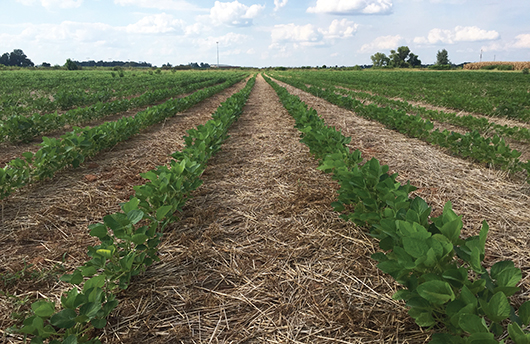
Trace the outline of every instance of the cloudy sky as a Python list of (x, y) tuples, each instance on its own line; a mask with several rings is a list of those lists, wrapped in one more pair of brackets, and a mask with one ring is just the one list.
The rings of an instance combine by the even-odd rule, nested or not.
[(451, 62), (457, 63), (479, 61), (481, 51), (483, 61), (530, 61), (530, 0), (241, 0), (227, 1), (141, 0), (1, 0), (0, 23), (0, 54), (20, 48), (36, 65), (45, 62), (62, 65), (67, 58), (78, 60), (100, 60), (145, 61), (159, 66), (168, 62), (173, 65), (194, 62), (216, 63), (218, 46), (221, 64), (262, 67), (271, 66), (334, 66), (371, 64), (370, 56), (377, 52), (388, 54), (390, 50), (406, 44), (425, 63), (435, 63), (437, 50), (447, 49)]

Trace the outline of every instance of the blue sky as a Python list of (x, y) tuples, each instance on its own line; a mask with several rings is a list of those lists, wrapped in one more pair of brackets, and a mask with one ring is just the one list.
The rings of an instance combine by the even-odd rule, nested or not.
[(36, 65), (45, 62), (62, 65), (67, 58), (78, 60), (100, 60), (145, 61), (159, 66), (168, 62), (174, 65), (195, 62), (217, 63), (217, 45), (221, 64), (262, 67), (271, 66), (344, 66), (371, 64), (370, 56), (377, 52), (389, 54), (390, 50), (406, 44), (424, 63), (435, 63), (437, 50), (447, 49), (451, 62), (457, 63), (479, 61), (482, 49), (482, 61), (530, 61), (530, 1), (524, 0), (266, 0), (205, 1), (160, 0), (1, 0), (0, 23), (0, 54), (21, 48)]

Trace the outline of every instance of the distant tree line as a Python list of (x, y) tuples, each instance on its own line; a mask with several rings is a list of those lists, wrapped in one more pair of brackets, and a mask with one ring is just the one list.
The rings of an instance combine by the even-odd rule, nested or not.
[(105, 61), (101, 60), (97, 62), (93, 60), (78, 62), (80, 61), (72, 61), (80, 67), (129, 67), (148, 68), (153, 67), (151, 63), (144, 62), (126, 61), (128, 62), (122, 61)]
[(6, 66), (29, 67), (33, 67), (34, 63), (27, 57), (21, 49), (14, 49), (13, 52), (9, 53), (5, 53), (0, 56), (0, 64)]
[(374, 67), (387, 67), (400, 68), (417, 67), (421, 66), (421, 60), (419, 60), (418, 55), (413, 54), (407, 46), (402, 46), (397, 48), (397, 50), (391, 50), (389, 56), (386, 56), (386, 54), (379, 52), (371, 56), (371, 58)]
[(162, 65), (161, 69), (172, 69), (179, 70), (200, 69), (207, 69), (211, 68), (210, 64), (201, 62), (200, 64), (196, 62), (193, 62), (186, 65), (182, 64), (174, 66), (172, 66), (169, 62), (167, 63)]

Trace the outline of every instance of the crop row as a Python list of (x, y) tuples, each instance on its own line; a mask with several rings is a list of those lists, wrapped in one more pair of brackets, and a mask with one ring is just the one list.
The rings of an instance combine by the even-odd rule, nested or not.
[(408, 115), (405, 111), (397, 110), (387, 107), (379, 107), (374, 104), (365, 105), (350, 96), (343, 96), (338, 94), (331, 89), (325, 89), (315, 86), (308, 87), (302, 82), (289, 78), (276, 77), (280, 80), (326, 100), (334, 104), (353, 111), (357, 114), (368, 119), (378, 121), (391, 129), (407, 135), (448, 149), (451, 153), (464, 158), (471, 158), (481, 163), (486, 163), (514, 174), (525, 170), (530, 177), (530, 163), (519, 160), (521, 153), (516, 150), (512, 150), (504, 140), (497, 135), (491, 137), (485, 137), (475, 130), (463, 134), (455, 132), (433, 130), (434, 124), (418, 115)]
[(232, 85), (241, 80), (244, 76), (227, 80), (222, 84), (197, 91), (187, 97), (170, 100), (162, 104), (137, 113), (134, 117), (125, 117), (113, 122), (106, 122), (99, 126), (82, 128), (76, 127), (73, 131), (63, 135), (59, 139), (43, 137), (42, 148), (34, 154), (30, 152), (22, 153), (23, 158), (17, 158), (8, 163), (4, 168), (0, 169), (0, 200), (5, 198), (11, 194), (13, 190), (33, 182), (53, 177), (57, 171), (68, 166), (78, 167), (88, 157), (93, 156), (101, 150), (112, 147), (118, 143), (127, 139), (144, 129), (190, 107)]
[[(426, 119), (443, 123), (448, 123), (470, 130), (475, 130), (484, 133), (492, 133), (502, 137), (509, 138), (523, 142), (530, 142), (530, 132), (527, 128), (514, 126), (500, 125), (489, 121), (486, 117), (479, 118), (472, 115), (459, 115), (453, 112), (430, 110), (421, 106), (415, 106), (403, 100), (390, 99), (386, 97), (359, 91), (354, 91), (342, 88), (335, 88), (334, 85), (328, 82), (324, 83), (313, 79), (309, 84), (323, 88), (330, 89), (331, 91), (347, 95), (359, 100), (366, 100), (382, 106), (404, 111), (408, 113), (416, 114)], [(298, 81), (308, 83), (308, 80), (297, 79)]]
[(374, 93), (388, 97), (397, 97), (407, 100), (419, 101), (435, 105), (477, 113), (495, 117), (509, 117), (526, 122), (530, 120), (530, 98), (528, 94), (530, 90), (528, 75), (520, 73), (488, 73), (466, 72), (451, 73), (434, 71), (422, 72), (383, 71), (339, 72), (317, 71), (319, 72), (297, 72), (281, 73), (285, 76), (295, 76), (311, 82), (315, 80), (324, 81), (349, 88)]
[(90, 260), (70, 274), (62, 275), (61, 280), (75, 285), (61, 297), (60, 311), (56, 311), (56, 305), (53, 301), (41, 300), (32, 304), (32, 315), (25, 319), (21, 328), (14, 328), (10, 330), (32, 336), (31, 343), (69, 344), (80, 342), (91, 344), (101, 343), (98, 338), (89, 338), (90, 329), (102, 329), (106, 324), (106, 319), (118, 303), (116, 294), (127, 288), (132, 277), (141, 273), (149, 266), (159, 259), (157, 254), (163, 231), (169, 224), (178, 220), (177, 212), (181, 210), (191, 192), (202, 184), (200, 177), (206, 167), (207, 160), (217, 152), (227, 136), (227, 131), (230, 126), (240, 115), (255, 81), (254, 76), (242, 90), (232, 96), (220, 106), (207, 123), (189, 131), (185, 139), (186, 147), (180, 152), (175, 153), (169, 166), (162, 166), (140, 175), (149, 181), (145, 184), (135, 187), (135, 195), (131, 197), (130, 201), (121, 205), (122, 211), (105, 216), (102, 223), (89, 225), (90, 235), (99, 238), (102, 244), (87, 249)]
[(88, 72), (81, 71), (73, 73), (56, 71), (52, 72), (24, 71), (0, 72), (0, 120), (4, 120), (13, 115), (28, 115), (36, 113), (42, 114), (60, 110), (66, 110), (78, 106), (85, 106), (100, 102), (122, 99), (140, 94), (149, 90), (171, 88), (177, 83), (183, 87), (187, 85), (187, 80), (193, 80), (193, 82), (204, 81), (220, 75), (214, 76), (209, 73), (199, 73), (195, 72), (174, 74), (165, 73), (160, 75), (152, 76), (141, 73), (137, 76), (121, 78), (112, 78), (108, 72), (104, 73), (94, 71)]
[[(40, 135), (63, 127), (68, 124), (71, 125), (78, 125), (113, 114), (144, 106), (181, 94), (187, 93), (197, 89), (209, 86), (226, 81), (226, 77), (217, 77), (204, 81), (202, 77), (194, 83), (189, 80), (178, 82), (174, 87), (149, 91), (137, 97), (130, 99), (121, 99), (110, 102), (97, 102), (96, 104), (86, 107), (75, 108), (63, 114), (51, 113), (41, 115), (37, 113), (31, 116), (17, 115), (11, 116), (0, 124), (0, 142), (8, 140), (12, 142), (28, 142)], [(178, 85), (185, 83), (185, 86)]]
[(378, 261), (378, 268), (392, 277), (404, 287), (392, 296), (396, 300), (404, 300), (409, 308), (409, 314), (419, 326), (438, 329), (431, 339), (431, 344), (488, 344), (503, 343), (507, 326), (508, 336), (517, 344), (530, 344), (530, 335), (526, 329), (530, 323), (530, 301), (523, 303), (518, 310), (511, 304), (509, 297), (521, 290), (516, 286), (522, 277), (521, 270), (515, 267), (512, 260), (497, 262), (488, 271), (483, 265), (488, 225), (484, 222), (479, 235), (462, 239), (460, 235), (463, 225), (461, 217), (454, 213), (451, 203), (447, 202), (441, 215), (437, 217), (431, 217), (431, 207), (420, 197), (410, 198), (409, 193), (417, 189), (409, 183), (402, 185), (396, 181), (397, 174), (390, 175), (388, 166), (383, 166), (374, 158), (363, 164), (360, 150), (351, 152), (347, 146), (351, 139), (342, 135), (339, 131), (327, 126), (314, 109), (308, 109), (307, 105), (271, 80), (266, 78), (278, 94), (283, 105), (294, 118), (301, 133), (301, 142), (306, 144), (319, 162), (319, 170), (332, 174), (340, 185), (338, 201), (333, 203), (334, 209), (342, 213), (341, 217), (369, 229), (371, 236), (379, 240), (379, 246), (384, 252), (373, 253), (372, 258)]

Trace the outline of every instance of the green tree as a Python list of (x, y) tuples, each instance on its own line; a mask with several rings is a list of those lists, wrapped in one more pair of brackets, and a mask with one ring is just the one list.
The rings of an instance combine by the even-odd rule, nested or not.
[(65, 66), (67, 70), (76, 70), (80, 69), (78, 65), (73, 61), (71, 59), (67, 59), (65, 65), (63, 66)]
[(0, 64), (2, 64), (8, 66), (29, 67), (33, 67), (34, 63), (27, 57), (21, 49), (14, 49), (12, 53), (11, 54), (7, 53), (4, 53), (0, 58)]
[(449, 65), (450, 63), (449, 59), (448, 58), (448, 53), (446, 49), (444, 49), (442, 50), (437, 52), (436, 60), (437, 59), (436, 65)]
[(3, 66), (8, 66), (9, 64), (9, 53), (4, 53), (0, 58), (0, 64), (5, 65)]
[(409, 52), (407, 63), (412, 67), (422, 66), (421, 65), (421, 60), (419, 60), (418, 55), (416, 55), (411, 52), (410, 54)]
[(390, 59), (383, 53), (378, 52), (371, 56), (372, 64), (373, 62), (373, 67), (381, 67), (388, 66), (390, 62)]
[(402, 47), (398, 47), (397, 51), (393, 50), (390, 51), (390, 56), (389, 54), (390, 62), (390, 66), (398, 68), (404, 68), (409, 66), (409, 64), (404, 60), (409, 56), (410, 50), (407, 46), (400, 46)]

